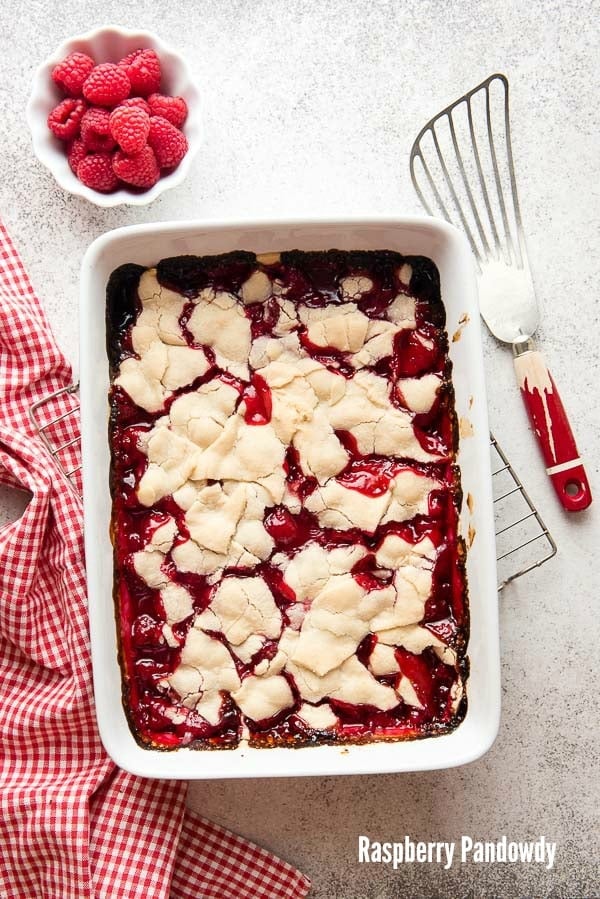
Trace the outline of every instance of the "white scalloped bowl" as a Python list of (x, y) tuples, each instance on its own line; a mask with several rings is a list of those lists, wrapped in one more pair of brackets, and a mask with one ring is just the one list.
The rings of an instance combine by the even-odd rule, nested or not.
[[(100, 207), (114, 207), (120, 205), (147, 205), (167, 190), (181, 184), (187, 175), (202, 140), (200, 109), (200, 96), (187, 65), (182, 56), (150, 32), (106, 26), (67, 40), (35, 72), (31, 94), (26, 111), (26, 118), (31, 132), (34, 152), (42, 164), (48, 168), (63, 189)], [(47, 127), (47, 116), (64, 96), (52, 80), (51, 73), (55, 65), (71, 52), (77, 51), (87, 53), (97, 62), (117, 62), (126, 55), (141, 47), (153, 48), (160, 58), (162, 71), (161, 92), (183, 97), (189, 108), (188, 117), (182, 129), (188, 141), (188, 152), (176, 169), (163, 177), (150, 189), (142, 193), (123, 188), (108, 194), (103, 194), (84, 185), (70, 169), (63, 142), (56, 139)]]

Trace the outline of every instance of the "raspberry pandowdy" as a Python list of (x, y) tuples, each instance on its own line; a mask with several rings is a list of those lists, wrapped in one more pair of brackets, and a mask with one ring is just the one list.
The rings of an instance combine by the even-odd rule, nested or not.
[(210, 257), (181, 256), (163, 260), (153, 269), (128, 264), (114, 271), (107, 288), (108, 351), (111, 377), (109, 426), (116, 611), (125, 709), (136, 740), (148, 747), (229, 748), (245, 741), (260, 747), (417, 738), (448, 732), (459, 724), (466, 711), (468, 613), (464, 543), (457, 533), (462, 491), (456, 459), (458, 437), (445, 320), (437, 270), (431, 260), (385, 251), (290, 252), (258, 256), (243, 251)]

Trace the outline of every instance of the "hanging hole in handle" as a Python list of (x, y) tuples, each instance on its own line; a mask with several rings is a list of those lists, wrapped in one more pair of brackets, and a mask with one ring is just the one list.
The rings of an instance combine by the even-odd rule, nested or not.
[(567, 482), (564, 489), (566, 494), (570, 497), (576, 497), (582, 493), (584, 488), (581, 482), (572, 480)]

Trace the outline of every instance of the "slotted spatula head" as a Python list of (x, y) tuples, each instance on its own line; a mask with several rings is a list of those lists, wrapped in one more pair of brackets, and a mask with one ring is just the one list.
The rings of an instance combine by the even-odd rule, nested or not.
[(481, 313), (489, 329), (499, 340), (510, 343), (521, 342), (531, 337), (538, 325), (539, 315), (524, 241), (511, 144), (509, 112), (509, 86), (505, 75), (494, 74), (436, 115), (422, 128), (413, 145), (410, 157), (411, 178), (418, 196), (429, 214), (441, 216), (465, 232), (478, 263)]

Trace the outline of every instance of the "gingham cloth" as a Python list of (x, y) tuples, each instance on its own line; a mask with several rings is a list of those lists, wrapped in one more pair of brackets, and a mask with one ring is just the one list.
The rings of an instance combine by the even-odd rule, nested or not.
[[(298, 899), (308, 893), (310, 882), (292, 866), (185, 809), (186, 783), (142, 779), (118, 770), (103, 750), (95, 725), (88, 639), (80, 501), (51, 460), (27, 415), (32, 403), (71, 383), (71, 369), (57, 348), (40, 305), (6, 231), (0, 223), (0, 483), (28, 491), (31, 497), (22, 518), (0, 528), (0, 894), (5, 899), (229, 899)], [(78, 452), (78, 417), (70, 413), (59, 423), (57, 438), (74, 441), (66, 453), (74, 459)], [(76, 397), (67, 393), (57, 406), (41, 407), (46, 419), (76, 409)]]

